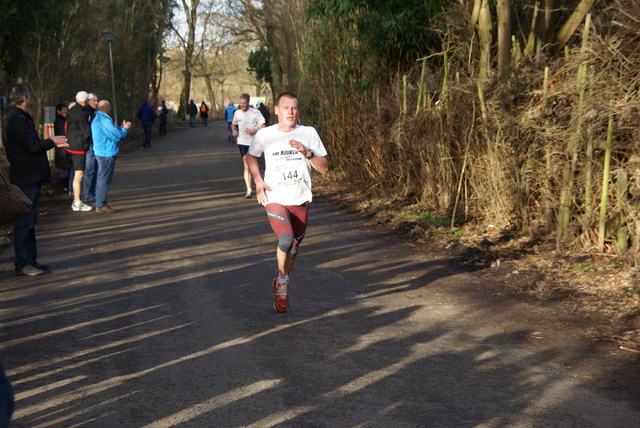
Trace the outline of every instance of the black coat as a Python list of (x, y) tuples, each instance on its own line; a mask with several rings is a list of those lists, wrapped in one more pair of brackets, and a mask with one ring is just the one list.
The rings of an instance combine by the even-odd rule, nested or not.
[(46, 152), (55, 146), (53, 140), (49, 139), (44, 140), (40, 139), (31, 115), (23, 110), (14, 106), (8, 110), (3, 123), (3, 143), (5, 147), (6, 155), (10, 165), (9, 170), (9, 178), (11, 183), (20, 186), (27, 186), (38, 185), (50, 181), (51, 175)]
[[(72, 161), (70, 153), (69, 154), (65, 148), (56, 147), (55, 152), (55, 167), (62, 169), (70, 169), (72, 165)], [(57, 113), (54, 122), (54, 135), (59, 136), (63, 136), (66, 134), (65, 129), (66, 118)]]
[(67, 117), (67, 137), (69, 145), (69, 150), (73, 152), (78, 152), (81, 154), (87, 151), (90, 143), (91, 131), (88, 116), (85, 108), (79, 104), (77, 104), (71, 108)]

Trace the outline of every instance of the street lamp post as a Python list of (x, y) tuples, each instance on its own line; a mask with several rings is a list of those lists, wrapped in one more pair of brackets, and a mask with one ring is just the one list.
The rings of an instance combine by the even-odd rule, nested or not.
[(163, 101), (167, 102), (166, 101), (166, 65), (170, 60), (170, 58), (166, 56), (161, 56), (160, 59), (163, 65)]
[(110, 68), (111, 72), (112, 88), (112, 94), (113, 98), (111, 103), (114, 117), (114, 124), (118, 124), (116, 104), (117, 105), (116, 99), (115, 82), (113, 62), (112, 49), (112, 42), (118, 34), (113, 31), (106, 31), (101, 33), (102, 38), (108, 41), (109, 51)]

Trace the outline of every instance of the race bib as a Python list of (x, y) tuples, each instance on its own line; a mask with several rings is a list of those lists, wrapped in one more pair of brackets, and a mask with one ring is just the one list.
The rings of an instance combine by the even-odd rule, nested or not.
[(282, 156), (276, 160), (275, 169), (275, 177), (278, 181), (278, 186), (291, 186), (296, 185), (303, 179), (303, 168), (305, 168), (305, 164), (300, 155), (294, 155), (290, 156)]

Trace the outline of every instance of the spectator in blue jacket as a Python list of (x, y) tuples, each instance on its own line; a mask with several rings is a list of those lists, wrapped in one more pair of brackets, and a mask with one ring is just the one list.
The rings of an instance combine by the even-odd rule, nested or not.
[(112, 181), (115, 163), (115, 158), (119, 151), (119, 141), (126, 136), (131, 126), (131, 122), (123, 121), (120, 127), (114, 126), (112, 118), (109, 116), (111, 109), (110, 103), (104, 99), (98, 102), (98, 110), (91, 125), (95, 157), (98, 165), (96, 177), (96, 213), (113, 213), (117, 211), (111, 208), (107, 203), (107, 193)]
[(146, 100), (141, 106), (138, 111), (138, 118), (142, 124), (144, 132), (144, 140), (143, 147), (151, 148), (151, 139), (153, 127), (153, 124), (156, 118), (156, 113), (152, 106), (151, 107)]
[(232, 134), (232, 125), (234, 114), (237, 109), (234, 105), (232, 101), (229, 101), (228, 105), (225, 110), (224, 114), (227, 125), (228, 142), (235, 143), (235, 138)]

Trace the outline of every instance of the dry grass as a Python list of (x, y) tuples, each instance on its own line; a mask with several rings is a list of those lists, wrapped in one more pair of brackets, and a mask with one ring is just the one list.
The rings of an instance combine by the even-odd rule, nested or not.
[[(482, 100), (475, 80), (454, 60), (447, 94), (441, 93), (442, 71), (433, 68), (427, 80), (432, 101), (427, 109), (400, 114), (400, 76), (386, 88), (379, 89), (381, 109), (371, 102), (354, 102), (340, 106), (322, 117), (324, 141), (329, 148), (333, 170), (324, 186), (334, 200), (358, 212), (378, 218), (380, 223), (394, 225), (418, 239), (432, 240), (439, 235), (446, 247), (461, 244), (473, 249), (486, 240), (491, 248), (483, 248), (483, 263), (492, 264), (508, 261), (513, 271), (538, 270), (546, 277), (524, 292), (537, 296), (561, 296), (574, 304), (574, 310), (593, 318), (607, 319), (618, 327), (612, 338), (640, 342), (640, 278), (637, 271), (640, 264), (640, 43), (640, 5), (626, 0), (595, 18), (586, 51), (576, 47), (568, 56), (545, 57), (542, 63), (550, 68), (550, 80), (545, 89), (544, 72), (525, 62), (518, 64), (509, 83), (499, 83), (490, 78), (482, 84)], [(603, 252), (598, 247), (600, 209), (608, 118), (614, 118), (609, 186), (606, 198), (606, 236)], [(448, 231), (407, 224), (406, 212), (430, 214), (456, 226)], [(407, 96), (409, 106), (415, 106), (419, 76), (413, 74)], [(582, 63), (587, 67), (584, 103), (580, 105)], [(617, 233), (626, 233), (627, 252), (618, 246)], [(626, 174), (629, 183), (620, 190), (617, 186)], [(565, 204), (567, 222), (564, 228)]]

